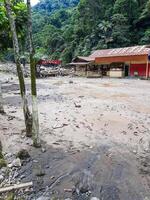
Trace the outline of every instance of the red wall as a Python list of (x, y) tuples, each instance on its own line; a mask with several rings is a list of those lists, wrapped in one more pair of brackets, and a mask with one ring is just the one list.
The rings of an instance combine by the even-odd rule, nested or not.
[[(130, 67), (130, 76), (134, 76), (134, 72), (138, 72), (138, 75), (141, 76), (146, 76), (146, 64), (131, 64)], [(150, 63), (149, 65), (149, 76), (150, 74)]]

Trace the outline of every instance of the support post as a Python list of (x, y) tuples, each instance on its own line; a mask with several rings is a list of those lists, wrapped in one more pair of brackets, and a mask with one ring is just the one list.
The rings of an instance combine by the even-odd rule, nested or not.
[(148, 79), (149, 67), (149, 62), (147, 58), (146, 71), (146, 79)]

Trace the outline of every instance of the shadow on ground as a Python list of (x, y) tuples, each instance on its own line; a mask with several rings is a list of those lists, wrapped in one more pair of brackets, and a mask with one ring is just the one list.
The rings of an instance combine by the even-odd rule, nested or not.
[(104, 146), (96, 147), (92, 149), (82, 151), (76, 150), (65, 151), (61, 149), (55, 149), (49, 146), (45, 146), (46, 152), (43, 148), (43, 152), (39, 149), (34, 149), (34, 148), (30, 150), (31, 158), (30, 162), (24, 163), (20, 173), (25, 175), (24, 181), (34, 181), (34, 192), (28, 199), (51, 199), (55, 197), (57, 199), (65, 199), (70, 198), (74, 200), (87, 200), (92, 198), (90, 197), (96, 197), (101, 200), (143, 200), (150, 197), (143, 180), (137, 169), (137, 165), (136, 160), (132, 154), (124, 152), (121, 148), (122, 153), (116, 150), (112, 150), (111, 146)]

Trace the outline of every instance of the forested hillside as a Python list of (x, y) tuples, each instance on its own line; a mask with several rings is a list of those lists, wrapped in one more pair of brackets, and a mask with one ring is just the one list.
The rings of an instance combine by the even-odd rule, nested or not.
[(38, 50), (38, 52), (49, 55), (52, 59), (60, 58), (69, 63), (71, 59), (76, 55), (88, 55), (92, 50), (97, 49), (116, 47), (121, 47), (134, 45), (139, 44), (150, 44), (150, 0), (82, 0), (78, 1), (72, 0), (66, 0), (62, 1), (54, 0), (53, 1), (47, 0), (42, 0), (38, 5), (33, 8), (34, 37), (34, 42)]
[[(37, 5), (33, 7), (33, 37), (37, 57), (48, 57), (54, 59), (62, 59), (65, 63), (70, 62), (73, 57), (77, 55), (89, 55), (92, 50), (98, 49), (129, 46), (139, 44), (150, 44), (150, 0), (77, 0), (42, 0)], [(22, 15), (23, 12), (26, 12), (22, 0), (19, 1), (22, 2), (14, 6), (15, 12), (19, 12), (16, 19), (18, 31), (21, 40), (20, 43), (23, 55), (26, 50), (27, 46), (24, 40), (24, 36), (26, 32), (26, 28), (21, 29), (24, 25), (26, 14)], [(0, 48), (2, 49), (12, 47), (11, 36), (6, 29), (8, 25), (3, 8), (1, 6), (0, 11), (0, 24), (1, 28), (0, 33)], [(22, 13), (19, 10), (21, 6)]]

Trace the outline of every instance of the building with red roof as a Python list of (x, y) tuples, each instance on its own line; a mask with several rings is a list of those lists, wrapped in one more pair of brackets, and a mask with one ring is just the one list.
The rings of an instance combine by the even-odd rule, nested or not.
[(123, 77), (130, 76), (135, 77), (133, 76), (149, 78), (150, 76), (150, 46), (146, 45), (142, 45), (144, 46), (137, 46), (121, 48), (111, 49), (97, 50), (93, 52), (90, 56), (86, 57), (78, 56), (72, 60), (70, 64), (75, 66), (76, 73), (81, 75), (90, 76), (96, 76)]

